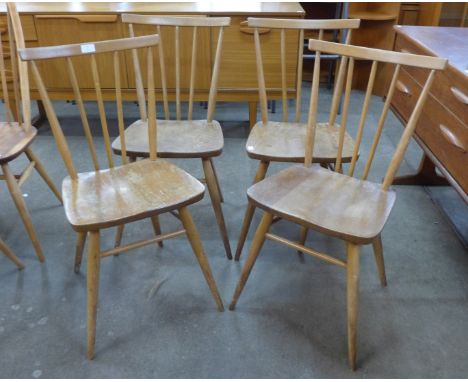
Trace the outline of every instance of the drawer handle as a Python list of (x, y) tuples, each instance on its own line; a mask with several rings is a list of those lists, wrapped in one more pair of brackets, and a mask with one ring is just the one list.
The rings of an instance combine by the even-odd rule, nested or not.
[[(248, 21), (244, 21), (240, 23), (240, 31), (243, 33), (253, 35), (255, 31), (255, 28), (249, 27), (248, 26)], [(262, 34), (266, 34), (272, 31), (271, 30), (270, 28), (257, 28), (260, 35)]]
[(411, 96), (412, 95), (410, 91), (406, 85), (404, 83), (399, 80), (396, 83), (396, 87), (399, 91), (403, 93), (407, 96)]
[(84, 15), (62, 14), (55, 14), (53, 15), (35, 15), (35, 19), (74, 19), (86, 23), (91, 23), (96, 22), (107, 23), (116, 22), (119, 15)]
[(450, 89), (453, 94), (457, 100), (466, 105), (468, 105), (468, 96), (462, 92), (462, 91), (455, 87), (451, 87)]
[(461, 152), (466, 153), (466, 149), (465, 147), (458, 137), (446, 126), (440, 123), (439, 127), (444, 137), (449, 143), (458, 148)]

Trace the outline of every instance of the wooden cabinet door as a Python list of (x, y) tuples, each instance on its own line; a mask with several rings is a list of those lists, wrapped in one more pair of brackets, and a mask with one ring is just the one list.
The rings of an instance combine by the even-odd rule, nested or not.
[[(80, 15), (66, 14), (62, 15), (52, 14), (50, 15), (35, 15), (35, 24), (40, 46), (59, 45), (74, 43), (81, 43), (122, 38), (122, 26), (117, 15)], [(70, 89), (71, 85), (68, 76), (67, 67), (64, 59), (57, 59), (39, 63), (42, 76), (48, 89)], [(97, 62), (99, 70), (101, 88), (114, 88), (114, 77), (112, 53), (97, 55)], [(80, 87), (84, 89), (93, 89), (94, 85), (90, 63), (89, 59), (84, 59), (76, 56), (73, 60)], [(127, 87), (127, 77), (125, 73), (125, 60), (122, 53), (121, 66), (121, 83), (123, 88)]]
[[(236, 89), (258, 89), (255, 51), (253, 29), (249, 29), (242, 23), (246, 21), (246, 17), (231, 17), (231, 27), (226, 28), (223, 40), (223, 46), (219, 80), (219, 88)], [(266, 88), (271, 90), (276, 89), (281, 89), (280, 43), (280, 29), (272, 29), (268, 32), (260, 35), (265, 81)], [(294, 89), (296, 78), (299, 33), (295, 31), (286, 31), (286, 71), (288, 88)], [(218, 33), (218, 29), (212, 29), (212, 49), (213, 61), (216, 48)]]
[[(197, 33), (197, 52), (195, 86), (196, 90), (208, 90), (210, 86), (211, 76), (210, 32), (208, 27), (199, 27)], [(182, 94), (187, 93), (190, 85), (190, 76), (193, 34), (193, 27), (180, 27), (179, 51), (180, 57), (180, 84)], [(175, 90), (176, 82), (175, 78), (176, 74), (175, 61), (175, 27), (167, 26), (161, 27), (161, 39), (163, 43), (165, 68), (166, 74), (166, 81), (169, 92), (169, 97)], [(157, 34), (157, 27), (150, 25), (133, 25), (135, 36)], [(126, 52), (129, 87), (135, 88), (135, 80), (132, 56), (131, 52)], [(155, 78), (155, 84), (156, 88), (161, 88), (161, 78), (158, 49), (155, 49), (153, 54), (154, 60), (154, 66), (156, 71)], [(144, 84), (146, 87), (147, 70), (146, 59), (146, 53), (142, 51), (139, 54), (139, 61)], [(128, 25), (123, 24), (124, 32), (127, 37), (129, 36)], [(196, 15), (199, 17), (204, 15)]]

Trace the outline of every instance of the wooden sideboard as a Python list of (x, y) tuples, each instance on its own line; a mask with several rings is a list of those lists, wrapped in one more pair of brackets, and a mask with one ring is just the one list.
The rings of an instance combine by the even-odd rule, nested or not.
[[(245, 26), (246, 17), (303, 18), (305, 13), (299, 3), (264, 3), (255, 1), (248, 4), (227, 2), (145, 3), (84, 3), (80, 2), (58, 3), (17, 3), (21, 18), (27, 47), (57, 45), (128, 37), (128, 28), (121, 21), (120, 14), (129, 13), (166, 15), (231, 16), (231, 25), (225, 32), (219, 82), (218, 101), (250, 102), (249, 113), (251, 124), (255, 122), (258, 96), (253, 35), (253, 31)], [(280, 68), (268, 63), (278, 62), (280, 42), (280, 32), (275, 29), (261, 35), (264, 59), (266, 82), (270, 97), (280, 99), (281, 77)], [(199, 40), (197, 90), (195, 99), (201, 101), (207, 100), (217, 33), (206, 30), (200, 33)], [(69, 83), (65, 65), (58, 61), (52, 64), (48, 63), (48, 69), (44, 79), (53, 99), (60, 100), (73, 99), (73, 92)], [(298, 33), (290, 30), (287, 34), (287, 75), (289, 94), (294, 97), (296, 78)], [(181, 83), (182, 99), (188, 98), (189, 58), (183, 59), (191, 51), (182, 47), (191, 47), (191, 36), (187, 33), (181, 33), (182, 74)], [(121, 63), (126, 69), (126, 76), (122, 78), (123, 96), (125, 100), (136, 100), (134, 76), (130, 54)], [(100, 74), (105, 98), (109, 100), (113, 99), (115, 92), (113, 88), (113, 71), (110, 65), (107, 71), (104, 62), (113, 63), (104, 56), (99, 58), (104, 66)], [(80, 85), (89, 86), (89, 92), (83, 92), (89, 100), (95, 97), (90, 67), (83, 66), (78, 73)], [(167, 72), (170, 95), (174, 96), (175, 76), (170, 65), (165, 66), (171, 69)], [(140, 26), (134, 30), (136, 35), (156, 33), (156, 28), (147, 26)], [(6, 7), (3, 2), (0, 6), (0, 28), (6, 28)], [(31, 82), (31, 95), (33, 99), (40, 99), (35, 84)], [(164, 38), (174, 38), (163, 27)], [(154, 64), (159, 67), (158, 61)]]
[[(395, 26), (397, 34), (394, 50), (418, 54), (423, 54), (448, 58), (449, 64), (446, 70), (437, 74), (415, 132), (415, 139), (423, 149), (424, 155), (418, 173), (411, 176), (395, 178), (395, 184), (417, 184), (434, 185), (447, 183), (444, 179), (436, 174), (434, 165), (438, 168), (448, 181), (468, 204), (468, 43), (468, 28), (407, 26)], [(392, 100), (392, 108), (400, 118), (406, 121), (421, 90), (421, 86), (427, 75), (422, 70), (413, 68), (404, 68), (401, 72), (397, 85), (397, 90)]]

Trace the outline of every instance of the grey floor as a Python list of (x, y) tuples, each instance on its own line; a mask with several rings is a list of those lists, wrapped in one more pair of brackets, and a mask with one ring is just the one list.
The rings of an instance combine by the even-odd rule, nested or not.
[[(163, 377), (275, 377), (279, 378), (358, 377), (466, 377), (468, 373), (468, 254), (461, 238), (467, 234), (467, 209), (451, 188), (396, 187), (397, 202), (383, 233), (383, 240), (389, 286), (383, 289), (379, 284), (371, 248), (364, 247), (361, 265), (358, 371), (352, 373), (347, 366), (345, 296), (345, 272), (308, 256), (302, 263), (294, 251), (273, 242), (266, 243), (235, 311), (218, 312), (185, 238), (171, 239), (162, 249), (151, 246), (102, 261), (95, 361), (88, 361), (85, 356), (86, 332), (86, 262), (78, 275), (73, 273), (75, 235), (65, 218), (63, 210), (38, 175), (34, 174), (22, 189), (47, 259), (43, 266), (38, 262), (5, 185), (0, 183), (0, 235), (27, 265), (25, 271), (18, 271), (4, 256), (0, 257), (0, 378)], [(224, 153), (215, 160), (225, 199), (223, 206), (233, 250), (236, 246), (246, 202), (245, 192), (254, 176), (257, 163), (247, 157), (244, 147), (248, 133), (247, 104), (218, 104), (216, 118), (221, 121), (226, 139)], [(209, 201), (208, 196), (191, 208), (226, 308), (230, 300), (245, 258), (245, 251), (240, 262), (227, 261)], [(71, 103), (56, 103), (57, 108), (80, 170), (91, 169), (84, 139), (79, 130), (79, 114)], [(33, 147), (58, 185), (66, 174), (48, 127), (43, 126)], [(402, 129), (395, 117), (390, 114), (370, 179), (380, 181)], [(344, 243), (312, 232), (307, 243), (318, 250), (343, 256)], [(362, 150), (364, 159), (382, 102), (380, 98), (373, 98)], [(150, 237), (152, 230), (148, 220), (129, 225), (123, 240)], [(416, 170), (421, 151), (413, 141), (399, 172), (407, 173)], [(298, 227), (284, 221), (274, 225), (273, 230), (291, 238), (298, 238)], [(354, 134), (362, 93), (353, 92), (350, 122)], [(201, 164), (197, 161), (174, 161), (197, 176), (201, 176)], [(178, 227), (178, 222), (168, 214), (161, 217), (163, 231)], [(114, 229), (103, 233), (102, 247), (112, 246)], [(130, 121), (137, 116), (137, 106), (131, 103), (126, 105)], [(321, 111), (324, 118), (330, 94), (321, 98)], [(98, 126), (97, 111), (89, 107), (94, 126)], [(22, 157), (15, 162), (15, 168), (20, 168), (25, 162)], [(273, 165), (270, 174), (286, 166)], [(109, 122), (115, 135), (115, 118)], [(202, 117), (205, 111), (200, 107), (197, 114)], [(256, 214), (254, 225), (260, 220)]]

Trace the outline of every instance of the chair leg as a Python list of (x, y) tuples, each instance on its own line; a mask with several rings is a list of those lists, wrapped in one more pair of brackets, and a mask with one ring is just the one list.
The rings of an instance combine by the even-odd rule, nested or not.
[[(156, 236), (161, 235), (161, 228), (159, 218), (159, 216), (155, 215), (157, 216), (152, 216), (151, 219), (152, 224), (154, 233)], [(163, 247), (163, 242), (161, 241), (159, 242), (158, 243), (159, 247)]]
[(386, 274), (385, 270), (385, 266), (383, 254), (383, 250), (381, 238), (381, 234), (373, 240), (372, 244), (375, 258), (378, 270), (380, 282), (382, 287), (388, 286), (387, 285)]
[(256, 260), (265, 240), (265, 235), (268, 231), (273, 219), (273, 214), (265, 212), (257, 229), (251, 246), (249, 252), (246, 262), (244, 266), (229, 308), (230, 310), (234, 310), (238, 299), (241, 293), (250, 274), (252, 268)]
[(35, 162), (35, 168), (39, 174), (43, 179), (54, 194), (62, 205), (63, 203), (62, 196), (50, 177), (49, 176), (44, 166), (37, 156), (36, 156), (30, 148), (29, 148), (25, 150), (25, 153), (28, 158), (30, 162)]
[(75, 257), (74, 271), (75, 273), (79, 273), (81, 265), (83, 252), (84, 247), (87, 235), (87, 232), (77, 232), (76, 248)]
[[(121, 224), (123, 225), (119, 225), (117, 228), (114, 244), (114, 248), (115, 248), (121, 245), (121, 243), (125, 226), (125, 225)], [(114, 255), (117, 256), (118, 256), (118, 254)]]
[[(248, 203), (244, 217), (235, 255), (235, 261), (239, 261), (246, 238), (248, 233), (253, 216), (255, 211), (255, 207), (249, 202)], [(264, 179), (270, 162), (261, 161), (257, 170), (253, 183), (254, 184)]]
[(212, 294), (220, 312), (224, 311), (223, 303), (218, 291), (215, 281), (213, 277), (209, 263), (204, 253), (203, 247), (196, 228), (190, 213), (186, 207), (179, 209), (180, 217), (190, 243)]
[(347, 305), (348, 349), (348, 359), (349, 365), (352, 370), (356, 370), (356, 359), (357, 349), (356, 351), (357, 335), (358, 309), (359, 270), (359, 264), (360, 248), (357, 244), (347, 243)]
[(220, 198), (220, 202), (223, 203), (224, 203), (224, 198), (222, 192), (217, 174), (216, 167), (215, 169), (214, 163), (212, 158), (209, 158), (209, 160), (211, 164), (216, 182), (216, 184)]
[(87, 356), (91, 361), (94, 357), (96, 330), (97, 306), (98, 302), (99, 278), (100, 270), (100, 231), (91, 231), (90, 236), (88, 252), (87, 279)]
[(10, 193), (18, 210), (29, 237), (35, 250), (37, 256), (40, 262), (44, 262), (45, 260), (43, 253), (34, 228), (29, 214), (27, 210), (26, 205), (22, 196), (21, 191), (16, 180), (7, 163), (1, 165), (4, 176)]
[(0, 239), (0, 251), (2, 251), (6, 256), (8, 258), (16, 265), (19, 270), (20, 268), (20, 270), (24, 268), (24, 265), (14, 254), (4, 242)]
[(213, 168), (209, 159), (204, 158), (202, 161), (204, 171), (207, 185), (209, 193), (214, 210), (219, 229), (221, 234), (227, 257), (230, 261), (232, 259), (232, 255), (229, 241), (225, 222), (222, 210), (219, 194), (217, 189), (216, 182), (214, 175)]
[[(301, 225), (300, 232), (299, 244), (304, 245), (307, 238), (308, 230), (306, 227), (302, 226)], [(303, 259), (303, 255), (302, 251), (297, 251), (299, 256)]]

